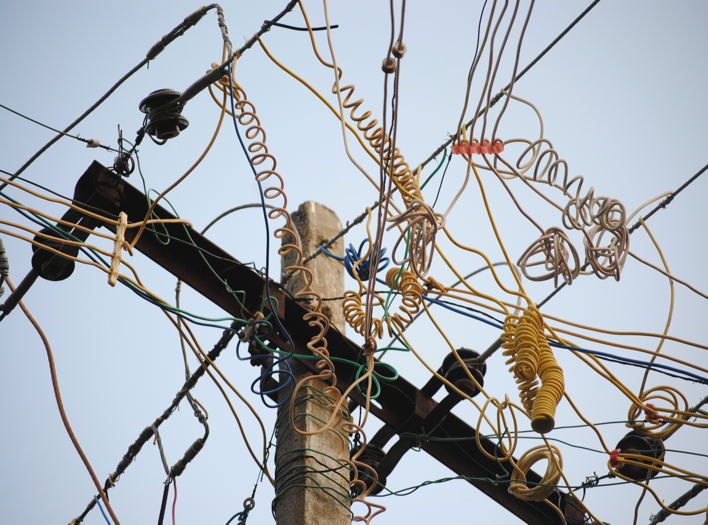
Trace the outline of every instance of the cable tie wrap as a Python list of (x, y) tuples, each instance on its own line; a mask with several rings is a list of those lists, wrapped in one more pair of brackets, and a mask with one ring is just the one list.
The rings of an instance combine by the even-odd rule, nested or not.
[(239, 340), (244, 343), (250, 341), (253, 336), (255, 332), (257, 323), (264, 319), (262, 312), (258, 311), (248, 322), (248, 323), (241, 333), (238, 334)]
[(619, 449), (614, 449), (610, 454), (610, 460), (609, 460), (611, 468), (618, 468), (620, 464), (619, 459), (619, 455), (622, 451)]
[(649, 422), (654, 423), (659, 423), (659, 418), (658, 414), (655, 409), (655, 405), (651, 403), (646, 403), (646, 407), (649, 407), (646, 409), (644, 409), (646, 416), (646, 418)]
[(468, 155), (473, 154), (498, 154), (504, 151), (504, 142), (500, 139), (496, 139), (492, 144), (488, 139), (484, 139), (481, 144), (474, 138), (471, 143), (462, 143), (451, 146), (451, 154), (464, 154)]
[(127, 215), (121, 211), (119, 217), (119, 224), (116, 231), (116, 237), (111, 265), (108, 280), (108, 284), (115, 287), (117, 281), (121, 259), (122, 251), (124, 249), (129, 252), (131, 256), (133, 255), (132, 248), (129, 243), (125, 239), (125, 232), (127, 228)]

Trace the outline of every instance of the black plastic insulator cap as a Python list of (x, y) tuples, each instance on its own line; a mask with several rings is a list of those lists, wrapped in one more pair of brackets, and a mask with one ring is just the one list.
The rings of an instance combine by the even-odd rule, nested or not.
[(173, 138), (179, 135), (179, 133), (188, 127), (189, 123), (187, 119), (181, 115), (181, 108), (180, 101), (181, 93), (170, 89), (162, 89), (153, 92), (139, 103), (140, 111), (147, 114), (148, 122), (145, 127), (146, 133), (161, 140), (165, 140)]
[[(33, 244), (32, 248), (34, 253), (31, 263), (34, 270), (40, 277), (50, 281), (61, 281), (67, 279), (73, 272), (75, 268), (75, 262), (62, 256)], [(61, 241), (57, 233), (50, 229), (44, 227), (40, 232), (57, 238), (57, 241), (36, 235), (34, 240), (44, 245), (71, 256), (78, 256), (78, 247), (74, 246), (66, 245)]]
[[(484, 376), (486, 373), (486, 363), (478, 363), (479, 353), (473, 350), (463, 348), (459, 348), (457, 353), (464, 363), (464, 368), (453, 352), (446, 356), (441, 367), (441, 372), (444, 377), (457, 388), (472, 398), (479, 393), (478, 388), (468, 375), (468, 371), (482, 388), (484, 384)], [(445, 387), (450, 394), (455, 393), (451, 387), (446, 384)]]
[[(642, 436), (635, 431), (631, 431), (618, 442), (616, 448), (623, 453), (637, 454), (646, 457), (646, 460), (639, 460), (639, 462), (650, 465), (655, 462), (651, 460), (662, 460), (665, 452), (660, 441), (649, 437)], [(625, 464), (616, 471), (625, 476), (634, 480), (644, 480), (657, 475), (658, 471), (635, 465)]]
[[(381, 492), (385, 486), (386, 482), (386, 477), (379, 474), (378, 467), (387, 453), (380, 447), (371, 443), (366, 445), (364, 450), (357, 460), (372, 468), (377, 472), (378, 480), (377, 484), (369, 494), (375, 495)], [(358, 470), (358, 478), (366, 484), (369, 489), (374, 483), (374, 478), (369, 470), (361, 466)], [(360, 486), (355, 486), (353, 491), (361, 493)], [(356, 446), (352, 451), (352, 456), (360, 449)], [(353, 470), (349, 478), (353, 480)]]

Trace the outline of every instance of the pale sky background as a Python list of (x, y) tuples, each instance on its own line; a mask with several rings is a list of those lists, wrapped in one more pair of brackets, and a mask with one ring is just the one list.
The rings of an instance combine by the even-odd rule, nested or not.
[[(514, 93), (533, 102), (544, 116), (545, 134), (569, 165), (571, 175), (584, 174), (586, 187), (623, 202), (629, 211), (663, 192), (674, 190), (706, 164), (708, 108), (704, 94), (708, 79), (708, 4), (701, 1), (603, 1), (516, 85)], [(98, 477), (104, 481), (143, 429), (165, 410), (184, 381), (179, 337), (162, 313), (124, 287), (109, 288), (104, 273), (80, 264), (65, 282), (38, 281), (23, 301), (45, 331), (53, 349), (64, 403), (72, 426)], [(52, 1), (0, 3), (0, 103), (62, 130), (144, 57), (152, 45), (200, 5), (185, 1)], [(19, 307), (0, 324), (0, 421), (0, 522), (66, 524), (82, 512), (96, 490), (62, 426), (52, 392), (45, 349)], [(284, 180), (290, 212), (305, 200), (315, 200), (333, 209), (344, 223), (358, 215), (376, 199), (376, 191), (345, 157), (339, 122), (317, 98), (275, 66), (256, 45), (240, 59), (235, 76), (256, 107)], [(408, 49), (401, 68), (398, 143), (412, 167), (422, 161), (454, 131), (460, 115), (482, 1), (408, 1), (404, 39)], [(178, 480), (177, 523), (225, 524), (250, 494), (258, 472), (245, 447), (234, 420), (214, 384), (203, 378), (193, 393), (208, 410), (211, 433), (206, 446)], [(156, 88), (183, 91), (221, 57), (221, 37), (213, 11), (127, 82), (73, 132), (115, 146), (119, 124), (130, 141), (143, 121), (138, 103)], [(629, 258), (620, 282), (585, 275), (555, 297), (542, 311), (574, 321), (613, 330), (662, 332), (668, 315), (670, 291), (667, 278)], [(334, 44), (344, 83), (356, 83), (356, 96), (380, 119), (383, 81), (380, 64), (386, 53), (390, 23), (387, 1), (329, 2)], [(228, 120), (207, 159), (169, 198), (180, 214), (200, 229), (226, 208), (258, 201), (257, 187)], [(648, 221), (673, 274), (708, 292), (705, 268), (708, 179), (704, 176)], [(389, 508), (374, 524), (464, 522), (512, 524), (520, 521), (463, 480), (425, 487), (411, 496), (374, 499)], [(190, 127), (162, 148), (146, 139), (138, 150), (148, 187), (164, 190), (198, 158), (213, 133), (220, 111), (205, 91), (184, 108)], [(109, 495), (121, 524), (156, 522), (165, 478), (157, 448), (148, 443)], [(115, 155), (64, 137), (22, 175), (70, 197), (76, 182), (94, 159), (108, 166)], [(592, 422), (625, 420), (630, 402), (564, 350), (553, 351), (565, 372), (567, 390)], [(231, 215), (209, 231), (209, 238), (243, 262), (265, 266), (264, 227), (259, 209)], [(322, 67), (313, 55), (307, 34), (274, 28), (263, 38), (276, 57), (310, 82), (333, 103), (331, 70)], [(575, 1), (536, 2), (521, 52), (520, 67), (525, 66), (590, 3)], [(14, 172), (54, 134), (0, 108), (0, 169)], [(501, 260), (477, 186), (471, 182), (447, 223), (459, 240)], [(515, 262), (538, 232), (520, 215), (497, 180), (488, 171), (482, 175), (502, 238)], [(222, 3), (233, 46), (238, 47), (287, 4), (282, 0)], [(707, 301), (677, 284), (671, 335), (706, 344)], [(589, 490), (584, 501), (600, 519), (613, 524), (630, 523), (640, 488), (627, 485)], [(423, 452), (409, 452), (388, 479), (392, 491), (454, 474)], [(484, 350), (499, 334), (495, 328), (440, 310), (436, 314), (454, 345)], [(203, 431), (186, 404), (159, 429), (171, 465)], [(276, 415), (248, 391), (257, 369), (237, 360), (232, 345), (216, 363), (257, 409), (269, 430)], [(566, 475), (573, 485), (606, 472), (607, 456), (561, 445)], [(409, 341), (437, 368), (449, 350), (431, 323), (422, 319), (409, 330)], [(511, 102), (498, 135), (504, 139), (538, 136), (538, 122), (526, 106)], [(162, 298), (174, 298), (175, 278), (137, 252), (131, 261), (148, 287)], [(545, 228), (561, 224), (560, 214), (517, 181), (509, 183), (523, 207)], [(493, 396), (518, 400), (513, 379), (498, 353), (489, 360), (485, 385)], [(30, 269), (31, 246), (3, 235), (15, 285)], [(421, 387), (430, 374), (411, 354), (386, 355), (406, 379)], [(705, 435), (686, 427), (665, 443), (667, 448), (705, 453)], [(464, 179), (464, 162), (456, 157), (449, 168), (437, 208), (445, 209)], [(708, 393), (707, 387), (653, 373), (648, 384), (679, 387), (692, 405)], [(271, 523), (272, 487), (261, 482), (249, 524)], [(206, 317), (220, 317), (224, 313), (189, 289), (183, 289), (182, 307)], [(579, 445), (601, 448), (590, 429), (556, 430), (551, 436)], [(645, 232), (638, 230), (631, 238), (631, 250), (660, 266), (661, 260)], [(463, 275), (483, 265), (480, 258), (455, 250), (448, 241), (441, 243)], [(708, 471), (706, 457), (667, 452), (667, 462), (701, 473)], [(651, 484), (667, 504), (691, 487), (684, 481), (658, 480)], [(704, 352), (667, 341), (662, 351), (695, 363), (708, 363)], [(8, 195), (59, 217), (65, 210), (9, 188)], [(636, 392), (642, 370), (611, 364), (612, 371)], [(500, 69), (494, 94), (510, 80), (515, 38)], [(235, 403), (255, 447), (261, 447), (255, 422), (242, 403)], [(194, 327), (202, 346), (210, 349), (222, 333), (216, 329)], [(601, 427), (611, 449), (628, 430), (621, 424)], [(557, 426), (580, 423), (565, 401), (557, 408)], [(552, 282), (526, 285), (530, 297), (539, 302), (552, 290)], [(321, 2), (304, 2), (314, 26), (325, 23)], [(430, 274), (444, 284), (456, 281), (438, 258)], [(659, 505), (647, 495), (637, 521), (646, 524)], [(480, 289), (501, 295), (487, 273), (475, 278)], [(479, 414), (462, 403), (454, 411), (473, 425)], [(624, 337), (619, 342), (654, 349), (655, 340)], [(366, 236), (362, 225), (349, 232), (345, 242), (357, 244)], [(8, 207), (0, 207), (0, 219), (27, 222)], [(667, 523), (699, 524), (705, 517), (670, 517)], [(281, 22), (303, 27), (297, 8)], [(372, 172), (376, 166), (354, 145), (355, 156)], [(440, 172), (423, 193), (433, 203)], [(318, 49), (329, 58), (325, 33), (317, 33)], [(105, 523), (96, 508), (84, 523)], [(372, 437), (381, 423), (372, 417), (366, 431)], [(522, 439), (516, 456), (538, 442)], [(690, 510), (706, 504), (705, 494), (687, 505)], [(559, 202), (566, 202), (557, 190), (540, 189)], [(272, 242), (271, 268), (281, 266)], [(396, 236), (386, 235), (383, 245), (392, 250)], [(570, 238), (580, 250), (583, 239), (573, 232)], [(476, 102), (482, 85), (473, 84), (472, 99)], [(508, 271), (500, 273), (507, 284), (513, 282)], [(137, 171), (128, 182), (140, 186)], [(92, 239), (110, 251), (113, 244)]]

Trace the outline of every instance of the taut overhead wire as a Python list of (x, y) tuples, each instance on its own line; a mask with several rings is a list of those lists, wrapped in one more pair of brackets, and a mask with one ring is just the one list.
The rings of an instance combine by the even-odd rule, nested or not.
[[(546, 54), (583, 18), (598, 4), (600, 0), (596, 0), (584, 11), (548, 46), (527, 66), (519, 74), (515, 76), (513, 80), (491, 100), (489, 105), (481, 110), (474, 118), (468, 122), (467, 126), (471, 126), (473, 120), (482, 116), (485, 112), (496, 104), (500, 100), (503, 95), (503, 91), (508, 91), (511, 86), (521, 78)], [(447, 147), (459, 138), (457, 132), (438, 148), (423, 162), (420, 165), (424, 167)]]

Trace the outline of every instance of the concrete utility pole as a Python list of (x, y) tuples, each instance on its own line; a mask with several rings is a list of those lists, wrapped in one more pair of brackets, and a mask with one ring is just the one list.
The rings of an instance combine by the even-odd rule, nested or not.
[[(349, 488), (349, 470), (333, 459), (342, 453), (342, 440), (331, 431), (313, 435), (302, 435), (292, 428), (290, 420), (290, 401), (278, 409), (276, 459), (276, 493), (275, 512), (277, 525), (347, 525), (351, 523)], [(299, 234), (305, 254), (314, 252), (321, 244), (342, 230), (341, 222), (333, 211), (318, 203), (307, 201), (291, 216)], [(302, 430), (312, 431), (322, 427), (333, 413), (326, 407), (332, 403), (322, 393), (328, 384), (320, 380), (313, 380), (298, 391), (293, 413), (297, 427)], [(338, 261), (321, 255), (307, 263), (313, 274), (313, 288), (324, 298), (342, 297), (344, 290), (344, 268)], [(346, 325), (342, 310), (342, 300), (323, 301), (321, 311), (330, 319), (330, 324), (344, 333)], [(294, 358), (289, 361), (297, 382), (314, 374)], [(304, 287), (303, 277), (298, 275), (288, 280), (287, 289), (293, 294)], [(339, 239), (329, 251), (343, 257), (343, 240)], [(295, 253), (282, 259), (282, 270), (295, 262)]]
[[(182, 241), (163, 245), (157, 236), (143, 235), (134, 247), (154, 262), (172, 273), (212, 302), (239, 319), (243, 317), (243, 308), (230, 292), (203, 267), (205, 257), (215, 272), (230, 282), (237, 282), (244, 293), (245, 309), (254, 312), (260, 309), (265, 283), (264, 278), (192, 228), (181, 224), (167, 223), (165, 227), (170, 237)], [(381, 382), (377, 405), (371, 405), (371, 413), (385, 424), (393, 437), (404, 433), (424, 434), (435, 428), (434, 437), (455, 438), (459, 441), (474, 440), (476, 435), (474, 428), (450, 411), (441, 423), (439, 404), (431, 396), (442, 386), (433, 378), (420, 389), (400, 376), (394, 380)], [(431, 440), (421, 442), (421, 449), (459, 475), (465, 476), (470, 484), (530, 525), (562, 525), (567, 521), (544, 502), (522, 500), (509, 493), (505, 484), (492, 484), (483, 480), (507, 477), (512, 468), (510, 462), (491, 459), (478, 448)], [(73, 198), (109, 215), (127, 213), (129, 222), (141, 222), (148, 212), (146, 196), (95, 160), (78, 181)], [(279, 298), (279, 313), (300, 354), (306, 354), (306, 344), (316, 331), (303, 318), (306, 310), (300, 302), (284, 294), (279, 283), (270, 282), (270, 292)], [(360, 365), (364, 364), (363, 351), (356, 343), (346, 338), (340, 330), (332, 329), (327, 335), (329, 354), (347, 361), (337, 363), (339, 388), (350, 387)], [(284, 488), (284, 483), (293, 478), (283, 469), (278, 483), (284, 500), (296, 493), (297, 487)], [(559, 491), (561, 509), (569, 519), (576, 515), (568, 509), (575, 506), (572, 497)], [(290, 342), (274, 331), (266, 341), (284, 351), (290, 350)], [(493, 454), (498, 444), (484, 437), (476, 437), (488, 454)], [(158, 204), (153, 213), (162, 220), (177, 218)], [(310, 251), (326, 236), (321, 229), (318, 236), (306, 237)], [(526, 480), (532, 484), (541, 483), (542, 476), (530, 469), (526, 474)], [(317, 371), (315, 360), (301, 359), (302, 367)], [(312, 483), (307, 491), (325, 493), (324, 485)], [(365, 398), (354, 389), (351, 393), (352, 398), (363, 405)], [(298, 448), (293, 444), (287, 445), (283, 437), (281, 445), (283, 451), (290, 452)], [(324, 291), (326, 297), (340, 297), (341, 287), (334, 292)], [(340, 505), (336, 502), (324, 512), (333, 514)], [(130, 243), (137, 232), (128, 230), (125, 238)], [(280, 507), (279, 516), (283, 520), (290, 509)], [(116, 234), (116, 225), (101, 224)], [(332, 315), (339, 308), (328, 300)], [(301, 512), (301, 523), (309, 523), (308, 516)], [(341, 242), (333, 248), (336, 253), (342, 254)], [(300, 470), (315, 469), (302, 462)], [(340, 230), (334, 219), (331, 232)], [(200, 250), (189, 248), (194, 243)], [(333, 471), (321, 474), (333, 476)], [(319, 256), (313, 262), (325, 259)], [(320, 472), (326, 469), (318, 464)], [(110, 477), (105, 486), (111, 486)], [(335, 320), (335, 326), (342, 325)]]

